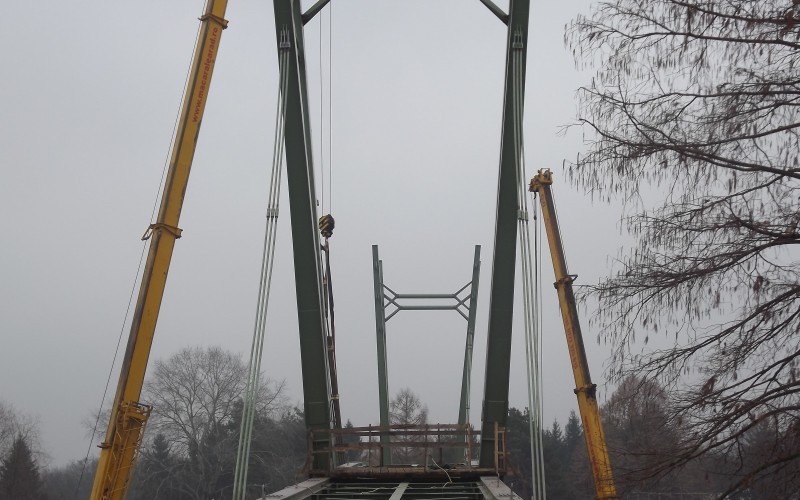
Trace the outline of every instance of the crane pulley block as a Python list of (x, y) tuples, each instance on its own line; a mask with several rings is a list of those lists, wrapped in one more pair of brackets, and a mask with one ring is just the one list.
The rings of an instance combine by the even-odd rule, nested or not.
[(335, 226), (335, 221), (331, 214), (327, 214), (320, 217), (319, 222), (319, 228), (322, 236), (326, 239), (331, 237)]
[(551, 170), (547, 169), (540, 169), (537, 174), (537, 175), (532, 178), (529, 185), (529, 191), (536, 193), (539, 191), (541, 186), (553, 184), (552, 174)]

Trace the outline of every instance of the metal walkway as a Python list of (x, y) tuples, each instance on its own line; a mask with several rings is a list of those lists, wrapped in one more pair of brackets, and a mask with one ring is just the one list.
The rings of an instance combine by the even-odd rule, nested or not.
[(477, 480), (449, 482), (435, 481), (393, 482), (361, 480), (357, 481), (338, 481), (328, 478), (316, 478), (307, 480), (274, 493), (264, 496), (260, 500), (298, 500), (302, 499), (325, 500), (365, 499), (374, 500), (425, 500), (429, 499), (444, 500), (477, 500), (481, 499), (504, 500), (522, 500), (509, 487), (496, 477), (482, 477)]

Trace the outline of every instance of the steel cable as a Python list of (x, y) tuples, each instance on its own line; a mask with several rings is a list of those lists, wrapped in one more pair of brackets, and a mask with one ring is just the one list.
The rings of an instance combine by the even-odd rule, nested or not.
[[(524, 156), (523, 125), (522, 121), (524, 104), (523, 99), (524, 94), (523, 55), (522, 50), (514, 50), (512, 57), (512, 96), (514, 149), (517, 179), (518, 225), (521, 269), (523, 280), (523, 294), (527, 375), (528, 383), (529, 426), (532, 476), (532, 499), (537, 500), (546, 499), (542, 436), (542, 426), (541, 371), (540, 366), (541, 350), (538, 311), (538, 273), (531, 256), (531, 246), (527, 206), (525, 165)], [(512, 36), (521, 38), (521, 34), (516, 33)]]
[[(281, 47), (279, 59), (279, 69), (280, 81), (277, 106), (272, 168), (266, 215), (266, 223), (255, 322), (249, 362), (249, 370), (243, 403), (242, 418), (234, 477), (233, 500), (243, 500), (246, 494), (247, 476), (253, 427), (259, 387), (267, 313), (273, 268), (280, 199), (280, 192), (284, 155), (284, 134), (286, 103), (286, 94), (288, 86), (288, 62), (289, 54), (288, 47)], [(288, 37), (288, 32), (281, 35)]]
[[(139, 281), (139, 277), (147, 250), (147, 242), (143, 242), (139, 262), (132, 286), (126, 310), (120, 330), (114, 354), (107, 378), (101, 402), (92, 431), (87, 451), (82, 464), (81, 471), (72, 500), (77, 499), (86, 470), (88, 459), (91, 453), (92, 445), (97, 434), (97, 430), (107, 395), (110, 382), (118, 356), (122, 338), (136, 291), (136, 285)], [(171, 137), (162, 169), (160, 181), (157, 189), (149, 223), (151, 226), (155, 219), (159, 203), (161, 191), (165, 180), (172, 153), (182, 109), (183, 97), (186, 92), (191, 74), (192, 62), (195, 58), (197, 43), (202, 27), (202, 22), (199, 22), (196, 32), (194, 47), (186, 73), (185, 79), (174, 121)]]

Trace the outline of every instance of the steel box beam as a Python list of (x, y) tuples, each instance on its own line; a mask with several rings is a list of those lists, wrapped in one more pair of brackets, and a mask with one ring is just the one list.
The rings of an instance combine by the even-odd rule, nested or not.
[(512, 51), (522, 50), (522, 68), (518, 68), (524, 83), (528, 32), (529, 0), (510, 0), (509, 7), (502, 134), (492, 276), (486, 361), (485, 384), (482, 414), (482, 426), (480, 467), (490, 467), (494, 460), (494, 424), (505, 426), (508, 412), (509, 372), (512, 332), (517, 235), (517, 188), (520, 181), (516, 174), (519, 147), (514, 139), (514, 119)]
[[(467, 335), (465, 345), (465, 354), (463, 367), (461, 397), (460, 400), (458, 425), (466, 425), (469, 419), (470, 401), (471, 377), (473, 350), (479, 283), (481, 261), (480, 260), (480, 254), (481, 246), (476, 244), (474, 256), (473, 271), (470, 292), (470, 304), (468, 318)], [(472, 456), (467, 458), (471, 460)]]
[(490, 0), (479, 0), (496, 16), (497, 16), (499, 20), (508, 25), (509, 16), (503, 12), (501, 8), (500, 8)]
[[(386, 319), (383, 298), (383, 275), (382, 262), (379, 258), (378, 245), (372, 246), (375, 299), (377, 347), (378, 380), (380, 415), (380, 427), (389, 427), (389, 404), (388, 387), (386, 341)], [(380, 435), (380, 441), (382, 445), (381, 465), (387, 465), (391, 463), (391, 450), (389, 446), (390, 435)]]
[[(304, 399), (305, 422), (308, 430), (314, 433), (314, 447), (329, 448), (329, 430), (331, 426), (331, 406), (326, 334), (324, 326), (321, 259), (317, 221), (308, 102), (302, 14), (300, 0), (274, 0), (276, 34), (280, 52), (281, 34), (288, 32), (289, 43), (288, 84), (285, 98), (285, 149), (293, 248)], [(317, 453), (313, 467), (328, 470), (330, 457)]]

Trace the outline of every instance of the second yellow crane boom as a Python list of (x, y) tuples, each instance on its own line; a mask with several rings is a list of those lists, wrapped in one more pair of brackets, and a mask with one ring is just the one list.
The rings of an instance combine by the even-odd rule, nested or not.
[(555, 274), (555, 286), (557, 290), (570, 358), (576, 385), (575, 392), (577, 396), (582, 423), (596, 490), (596, 498), (600, 500), (618, 499), (606, 443), (596, 398), (596, 384), (592, 383), (588, 366), (572, 283), (575, 277), (568, 272), (551, 190), (552, 180), (551, 170), (539, 170), (537, 175), (531, 180), (529, 190), (538, 194)]

